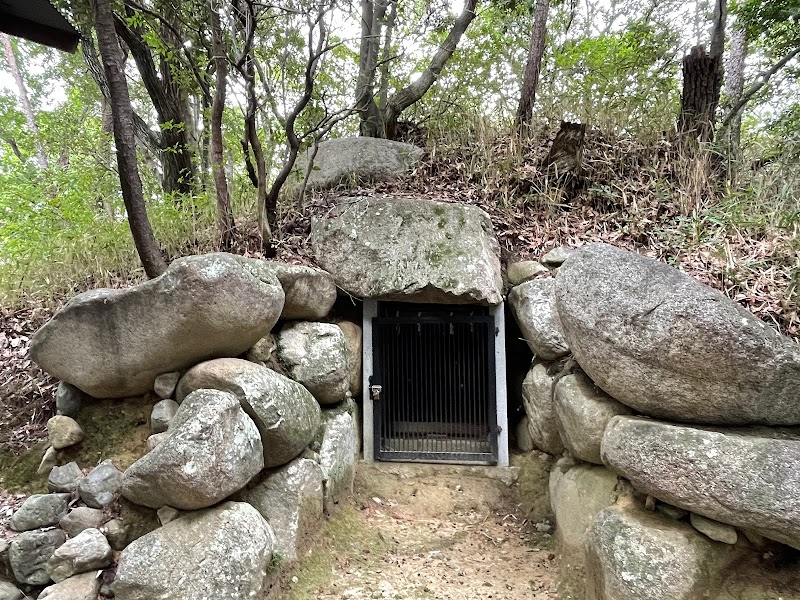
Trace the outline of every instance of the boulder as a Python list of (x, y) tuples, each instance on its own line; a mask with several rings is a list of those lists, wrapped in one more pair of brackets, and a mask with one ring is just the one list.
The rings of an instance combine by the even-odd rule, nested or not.
[[(423, 157), (424, 150), (416, 146), (386, 139), (367, 137), (348, 137), (327, 140), (319, 143), (307, 184), (307, 191), (331, 189), (342, 186), (347, 187), (365, 183), (385, 181), (405, 174)], [(311, 158), (311, 150), (299, 155), (293, 174), (289, 181), (289, 191), (296, 193), (301, 185)]]
[(530, 421), (527, 415), (520, 420), (517, 426), (516, 431), (517, 445), (519, 449), (524, 452), (529, 452), (534, 450), (535, 446), (530, 430)]
[(310, 322), (293, 322), (282, 328), (278, 336), (278, 356), (291, 378), (306, 387), (320, 404), (337, 403), (344, 399), (349, 390), (349, 371), (348, 352), (344, 334), (340, 328), (334, 324)]
[(181, 375), (179, 371), (171, 371), (173, 372), (163, 373), (157, 376), (153, 385), (153, 391), (159, 398), (164, 399), (171, 398), (179, 380)]
[(47, 428), (50, 445), (55, 449), (58, 450), (80, 443), (84, 437), (84, 432), (78, 423), (70, 417), (62, 415), (57, 415), (48, 420), (47, 424)]
[(63, 466), (55, 466), (50, 472), (47, 483), (48, 491), (52, 493), (70, 493), (76, 491), (80, 482), (84, 478), (84, 474), (76, 462), (71, 462)]
[(637, 489), (662, 501), (732, 526), (753, 530), (767, 537), (800, 549), (800, 504), (796, 500), (800, 495), (800, 437), (764, 428), (719, 431), (695, 428), (633, 417), (617, 416), (609, 422), (601, 445), (603, 462), (632, 482)]
[(515, 286), (530, 280), (538, 275), (547, 274), (550, 272), (548, 268), (536, 261), (521, 261), (508, 264), (507, 269), (507, 277), (510, 284)]
[(70, 500), (70, 494), (66, 493), (58, 494), (38, 494), (28, 497), (20, 507), (15, 511), (10, 520), (10, 528), (15, 531), (28, 531), (57, 524), (62, 517), (67, 514)]
[(688, 524), (661, 518), (656, 513), (643, 511), (629, 503), (605, 509), (595, 518), (587, 537), (586, 555), (587, 567), (587, 600), (701, 600), (719, 585), (723, 569), (731, 563), (735, 556), (731, 546), (715, 544), (692, 529)]
[(115, 580), (112, 587), (116, 600), (188, 600), (229, 598), (234, 599), (260, 598), (266, 569), (272, 558), (274, 535), (269, 525), (255, 509), (246, 503), (227, 502), (219, 506), (185, 515), (133, 542), (122, 552)]
[(735, 528), (717, 521), (692, 513), (690, 515), (690, 523), (696, 530), (705, 535), (712, 540), (728, 544), (734, 544), (738, 541), (738, 536)]
[(156, 529), (161, 525), (155, 510), (134, 504), (121, 497), (119, 503), (119, 513), (117, 517), (108, 522), (102, 530), (114, 550), (121, 551), (132, 542)]
[(800, 347), (720, 293), (663, 263), (603, 244), (592, 244), (575, 251), (561, 267), (556, 278), (556, 303), (566, 338), (577, 362), (598, 386), (619, 401), (649, 416), (689, 423), (791, 425), (800, 423)]
[(322, 425), (318, 434), (319, 444), (320, 465), (323, 471), (324, 485), (324, 506), (326, 514), (330, 514), (334, 505), (349, 497), (352, 493), (358, 455), (358, 443), (359, 433), (356, 419), (350, 413), (355, 407), (344, 402), (344, 406), (322, 411)]
[(313, 219), (311, 236), (313, 249), (317, 262), (331, 273), (339, 286), (352, 295), (369, 299), (432, 303), (498, 305), (502, 300), (502, 281), (499, 257), (499, 246), (493, 234), (491, 219), (482, 210), (468, 205), (407, 198), (340, 198), (338, 209), (330, 217)]
[(522, 388), (524, 409), (529, 420), (529, 431), (534, 445), (541, 450), (552, 455), (560, 455), (564, 449), (558, 428), (558, 424), (553, 403), (553, 388), (555, 376), (548, 373), (548, 367), (540, 362), (536, 362), (532, 366), (524, 380)]
[(266, 267), (270, 269), (280, 282), (285, 294), (285, 303), (280, 318), (284, 320), (303, 320), (314, 321), (322, 319), (327, 316), (336, 301), (337, 291), (333, 277), (325, 271), (313, 267), (293, 265), (277, 262), (266, 262)]
[(184, 369), (204, 360), (241, 354), (267, 333), (276, 322), (283, 307), (284, 294), (279, 282), (262, 261), (220, 253), (181, 258), (173, 262), (164, 274), (141, 284), (122, 290), (99, 289), (76, 296), (33, 336), (30, 356), (47, 372), (74, 385), (94, 397), (129, 397), (143, 394), (153, 389), (155, 378), (166, 372)]
[(229, 393), (216, 390), (202, 389), (188, 394), (172, 422), (168, 437), (151, 451), (128, 468), (124, 474), (119, 490), (122, 496), (134, 503), (153, 508), (168, 505), (187, 510), (194, 510), (211, 506), (244, 487), (263, 467), (263, 448), (258, 430), (253, 422), (242, 409), (236, 397)]
[(279, 552), (285, 561), (294, 562), (298, 557), (298, 552), (304, 548), (304, 539), (319, 528), (319, 523), (323, 516), (323, 475), (321, 467), (314, 461), (303, 458), (299, 458), (266, 477), (262, 482), (240, 494), (238, 498), (256, 508), (272, 527), (276, 540), (275, 550)]
[(610, 419), (617, 415), (628, 415), (632, 412), (629, 408), (610, 397), (601, 390), (581, 371), (559, 379), (554, 389), (554, 405), (561, 440), (568, 451), (574, 456), (589, 463), (602, 464), (601, 453), (601, 444), (604, 431)]
[(570, 256), (575, 252), (575, 249), (564, 247), (563, 246), (554, 248), (543, 255), (540, 259), (541, 264), (550, 268), (556, 268), (562, 265), (566, 260)]
[(279, 466), (288, 462), (301, 453), (315, 435), (320, 423), (320, 407), (308, 390), (298, 383), (265, 367), (240, 359), (218, 359), (202, 363), (189, 370), (180, 382), (177, 395), (179, 401), (195, 390), (203, 388), (213, 388), (233, 394), (257, 427), (261, 438), (265, 467)]
[(91, 572), (75, 576), (48, 587), (44, 589), (39, 596), (39, 600), (96, 600), (102, 583), (95, 572)]
[(105, 568), (111, 564), (113, 552), (111, 547), (103, 534), (96, 529), (91, 528), (85, 530), (59, 547), (47, 562), (47, 571), (52, 581), (59, 582), (74, 575)]
[(103, 510), (87, 507), (75, 507), (59, 521), (59, 525), (67, 534), (71, 539), (77, 536), (83, 531), (89, 529), (99, 529), (102, 525), (105, 519)]
[(9, 552), (10, 554), (10, 542), (0, 538), (0, 581), (14, 581), (13, 572), (10, 561)]
[(122, 473), (113, 464), (110, 460), (105, 460), (91, 471), (78, 485), (78, 491), (82, 500), (90, 507), (101, 509), (108, 505), (113, 501), (122, 480)]
[(59, 383), (56, 395), (56, 407), (57, 415), (61, 415), (75, 418), (84, 404), (91, 399), (89, 396), (76, 387), (63, 381)]
[(12, 584), (4, 581), (0, 581), (0, 600), (22, 600), (26, 596)]
[(177, 412), (179, 407), (178, 403), (171, 399), (167, 398), (156, 403), (153, 407), (150, 420), (150, 428), (151, 434), (156, 434), (166, 432), (170, 422)]
[(362, 359), (363, 337), (362, 327), (351, 321), (340, 320), (335, 323), (343, 332), (348, 356), (349, 389), (351, 397), (356, 398), (360, 396), (362, 392)]
[(46, 569), (47, 563), (58, 547), (65, 543), (67, 537), (63, 531), (56, 529), (42, 531), (25, 531), (11, 541), (9, 556), (14, 577), (16, 581), (22, 584), (40, 586), (47, 584), (51, 581)]
[(545, 360), (554, 360), (568, 354), (570, 349), (564, 337), (558, 314), (555, 305), (555, 280), (551, 278), (545, 278), (526, 282), (513, 288), (508, 297), (514, 316), (529, 347), (536, 357)]

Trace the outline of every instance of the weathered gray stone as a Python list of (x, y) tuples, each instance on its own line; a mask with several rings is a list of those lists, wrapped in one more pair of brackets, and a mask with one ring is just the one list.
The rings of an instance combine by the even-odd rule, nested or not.
[(153, 388), (154, 393), (161, 399), (166, 399), (171, 398), (174, 391), (180, 378), (180, 371), (172, 371), (167, 373), (163, 373), (157, 376), (154, 381)]
[(267, 367), (280, 374), (286, 375), (286, 371), (278, 359), (277, 354), (277, 335), (270, 333), (259, 341), (245, 353), (244, 358), (249, 361)]
[(173, 262), (162, 276), (123, 290), (100, 289), (77, 295), (33, 336), (30, 355), (44, 370), (96, 397), (127, 397), (139, 395), (152, 390), (156, 377), (165, 372), (180, 370), (207, 359), (241, 354), (267, 333), (277, 321), (283, 306), (284, 294), (279, 282), (262, 261), (221, 253), (184, 257)]
[(577, 361), (597, 385), (619, 401), (649, 416), (691, 423), (791, 425), (800, 423), (800, 347), (720, 293), (661, 262), (601, 244), (590, 244), (575, 252), (561, 267), (556, 278), (556, 301), (564, 332)]
[(54, 467), (58, 465), (58, 454), (55, 448), (49, 446), (44, 453), (39, 466), (37, 470), (37, 474), (42, 475), (47, 475)]
[(630, 503), (605, 509), (595, 518), (587, 537), (587, 600), (700, 600), (718, 585), (722, 570), (730, 564), (735, 557), (733, 550), (730, 546), (715, 544), (696, 532), (686, 523), (668, 520), (637, 508)]
[(312, 267), (293, 265), (277, 262), (268, 262), (264, 264), (270, 269), (280, 282), (285, 294), (285, 303), (280, 318), (284, 320), (303, 320), (314, 321), (322, 319), (328, 314), (336, 301), (337, 291), (333, 277), (325, 271)]
[(338, 212), (329, 217), (312, 219), (312, 244), (316, 260), (333, 275), (338, 286), (354, 296), (380, 300), (397, 300), (415, 302), (486, 304), (495, 305), (502, 301), (502, 282), (499, 257), (499, 246), (493, 234), (491, 220), (487, 214), (473, 206), (404, 198), (382, 199), (340, 198)]
[(134, 504), (123, 498), (119, 498), (119, 515), (107, 523), (101, 530), (106, 536), (110, 544), (114, 550), (121, 551), (135, 540), (160, 527), (160, 523), (155, 510)]
[(255, 509), (246, 503), (227, 502), (219, 506), (188, 514), (131, 543), (122, 553), (112, 588), (117, 600), (161, 600), (242, 599), (257, 598), (262, 590), (265, 571), (272, 558), (274, 535), (269, 525)]
[[(422, 148), (401, 142), (370, 137), (344, 137), (325, 141), (319, 144), (307, 185), (307, 191), (331, 189), (338, 187), (348, 187), (365, 183), (385, 181), (402, 175), (421, 159), (424, 152)], [(291, 193), (297, 192), (303, 180), (311, 156), (309, 150), (299, 156), (287, 189)]]
[(74, 418), (76, 417), (84, 403), (92, 399), (89, 396), (76, 387), (63, 381), (59, 383), (56, 395), (56, 406), (57, 414)]
[(575, 251), (575, 249), (564, 247), (563, 246), (554, 248), (541, 257), (540, 262), (547, 267), (554, 268), (558, 267), (564, 263), (568, 257), (572, 255)]
[(521, 261), (508, 264), (507, 269), (507, 277), (510, 284), (514, 286), (521, 284), (532, 279), (538, 275), (547, 274), (550, 272), (548, 268), (536, 261)]
[(304, 548), (304, 541), (308, 534), (316, 530), (323, 515), (323, 475), (321, 467), (312, 460), (299, 458), (266, 477), (262, 482), (240, 494), (239, 498), (256, 508), (272, 527), (276, 538), (276, 549), (287, 562), (294, 562), (298, 556), (298, 552)]
[(542, 363), (538, 362), (532, 365), (523, 383), (523, 404), (529, 420), (529, 429), (534, 445), (541, 450), (552, 455), (557, 455), (564, 451), (564, 447), (559, 433), (553, 400), (553, 387), (555, 376), (549, 374), (547, 366)]
[(103, 508), (112, 502), (122, 480), (122, 473), (113, 464), (110, 460), (105, 460), (91, 471), (78, 485), (78, 491), (82, 500), (89, 506), (95, 508)]
[(692, 513), (690, 515), (690, 523), (695, 529), (708, 537), (712, 540), (728, 544), (736, 544), (738, 537), (735, 528), (711, 519)]
[(152, 450), (168, 436), (168, 432), (163, 432), (155, 434), (149, 436), (146, 443), (148, 452), (152, 451)]
[(178, 518), (182, 513), (182, 512), (170, 506), (163, 506), (157, 511), (157, 515), (160, 522), (162, 526)]
[(85, 507), (75, 507), (66, 515), (60, 519), (59, 525), (67, 534), (71, 539), (77, 536), (83, 531), (89, 529), (99, 529), (102, 525), (105, 519), (103, 511), (100, 509)]
[(57, 583), (75, 575), (104, 568), (111, 564), (113, 552), (111, 547), (103, 534), (96, 529), (91, 528), (85, 530), (75, 537), (67, 541), (57, 549), (48, 561), (46, 569), (51, 579)]
[(96, 600), (99, 592), (101, 583), (94, 571), (71, 577), (56, 584), (45, 588), (39, 596), (39, 600)]
[(152, 434), (162, 433), (167, 431), (170, 422), (177, 412), (179, 407), (178, 403), (171, 399), (167, 398), (160, 401), (154, 405), (151, 413), (150, 424), (150, 429)]
[(225, 391), (234, 395), (255, 424), (260, 434), (264, 455), (264, 466), (271, 467), (285, 464), (301, 453), (313, 438), (320, 424), (320, 407), (310, 393), (302, 385), (267, 368), (245, 360), (237, 359), (217, 359), (194, 366), (181, 380), (177, 394), (179, 401), (196, 389), (211, 388)]
[(508, 297), (514, 316), (529, 347), (536, 357), (545, 360), (554, 360), (569, 353), (569, 347), (566, 341), (555, 305), (555, 280), (551, 278), (545, 278), (526, 282), (513, 288)]
[(348, 358), (349, 386), (350, 395), (355, 398), (360, 396), (362, 392), (362, 357), (363, 337), (362, 328), (358, 325), (350, 321), (340, 320), (335, 323), (343, 331)]
[(172, 422), (168, 437), (149, 453), (129, 467), (124, 474), (119, 490), (124, 497), (135, 503), (153, 508), (168, 505), (187, 510), (195, 510), (213, 505), (240, 489), (263, 468), (263, 449), (258, 430), (253, 422), (242, 409), (236, 396), (219, 390), (200, 389), (190, 394), (185, 398)]
[(12, 584), (4, 581), (0, 581), (0, 600), (21, 600), (24, 598), (24, 594)]
[(584, 461), (596, 464), (603, 464), (601, 457), (601, 444), (604, 431), (609, 421), (614, 415), (631, 415), (631, 409), (610, 397), (601, 390), (581, 371), (559, 379), (554, 390), (554, 404), (560, 437), (565, 447), (576, 457)]
[(532, 436), (530, 432), (530, 421), (528, 416), (526, 414), (520, 421), (517, 426), (516, 430), (517, 444), (520, 451), (527, 452), (532, 451), (535, 447)]
[(10, 542), (0, 538), (0, 581), (14, 581), (13, 572), (11, 567), (9, 555), (10, 551)]
[(60, 493), (62, 494), (38, 494), (30, 496), (10, 518), (10, 528), (15, 531), (28, 531), (57, 524), (62, 517), (67, 513), (70, 499), (70, 494)]
[(55, 466), (50, 472), (47, 483), (48, 490), (53, 493), (70, 493), (76, 490), (84, 475), (82, 471), (76, 462), (71, 462), (63, 466)]
[(765, 428), (721, 431), (694, 428), (638, 418), (618, 416), (609, 421), (602, 443), (602, 460), (630, 481), (639, 490), (670, 504), (733, 526), (753, 530), (770, 538), (800, 549), (800, 504), (796, 500), (800, 494), (800, 438)]
[(666, 517), (673, 520), (681, 520), (689, 514), (689, 512), (683, 509), (662, 502), (658, 502), (656, 508), (657, 511)]
[(57, 450), (71, 446), (81, 442), (84, 437), (84, 432), (78, 423), (70, 417), (62, 415), (57, 415), (48, 420), (47, 427), (50, 445)]
[(14, 577), (17, 582), (26, 585), (42, 586), (51, 582), (46, 570), (47, 562), (58, 547), (65, 543), (67, 537), (63, 531), (56, 529), (44, 531), (25, 531), (11, 541), (9, 556)]
[(324, 504), (325, 512), (329, 513), (333, 510), (333, 506), (352, 494), (358, 453), (358, 438), (359, 434), (355, 419), (349, 412), (353, 408), (347, 405), (323, 411), (319, 452), (324, 481)]
[(340, 328), (334, 324), (309, 322), (293, 322), (282, 328), (278, 336), (278, 357), (285, 366), (290, 377), (307, 388), (320, 404), (330, 404), (339, 402), (344, 399), (349, 389), (349, 379), (348, 352), (344, 334)]

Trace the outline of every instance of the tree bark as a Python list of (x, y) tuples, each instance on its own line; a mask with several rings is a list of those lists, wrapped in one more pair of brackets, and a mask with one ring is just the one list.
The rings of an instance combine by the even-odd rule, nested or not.
[(48, 160), (43, 148), (39, 130), (23, 77), (18, 66), (16, 55), (9, 36), (3, 33), (0, 37), (3, 43), (6, 60), (17, 88), (17, 94), (20, 101), (22, 110), (25, 116), (28, 127), (34, 137), (34, 142), (36, 147), (37, 163), (41, 169), (48, 169)]
[(148, 277), (156, 277), (165, 271), (167, 266), (152, 231), (146, 211), (141, 180), (139, 176), (136, 154), (133, 112), (131, 106), (127, 83), (122, 67), (123, 57), (115, 30), (111, 0), (92, 0), (99, 49), (109, 90), (113, 119), (114, 138), (117, 151), (117, 161), (122, 193), (134, 242), (143, 266)]
[(222, 122), (226, 91), (227, 65), (227, 54), (223, 45), (218, 0), (210, 0), (210, 20), (212, 36), (212, 44), (213, 62), (216, 72), (216, 87), (213, 99), (211, 114), (211, 163), (216, 192), (218, 226), (221, 236), (221, 248), (228, 250), (231, 246), (234, 223), (224, 164), (224, 148), (222, 136)]
[[(725, 89), (729, 107), (733, 106), (742, 96), (744, 89), (744, 71), (747, 48), (746, 32), (742, 29), (737, 27), (732, 32), (730, 40), (730, 49), (726, 66), (727, 75), (725, 83)], [(731, 120), (727, 133), (729, 158), (735, 161), (739, 156), (741, 141), (741, 111), (738, 111)]]
[(534, 11), (534, 19), (528, 56), (527, 58), (517, 115), (517, 125), (520, 132), (527, 132), (530, 127), (533, 115), (533, 110), (545, 46), (546, 34), (546, 26), (549, 8), (549, 0), (537, 0)]
[(727, 0), (714, 0), (714, 12), (709, 53), (712, 58), (722, 57), (724, 52), (725, 42), (725, 37), (727, 18)]
[(715, 118), (715, 114), (719, 101), (722, 80), (721, 57), (711, 57), (702, 44), (692, 48), (691, 53), (683, 58), (683, 89), (681, 99), (680, 115), (678, 121), (678, 130), (685, 140), (694, 140), (702, 142), (709, 142), (713, 140)]

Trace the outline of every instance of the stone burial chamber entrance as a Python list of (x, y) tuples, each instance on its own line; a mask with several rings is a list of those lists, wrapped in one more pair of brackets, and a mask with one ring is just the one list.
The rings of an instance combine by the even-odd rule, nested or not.
[(406, 198), (338, 198), (336, 207), (325, 217), (312, 221), (312, 245), (317, 262), (334, 276), (339, 287), (349, 294), (363, 299), (363, 452), (365, 461), (418, 461), (508, 466), (508, 431), (506, 403), (504, 323), (499, 251), (488, 215), (472, 206)]

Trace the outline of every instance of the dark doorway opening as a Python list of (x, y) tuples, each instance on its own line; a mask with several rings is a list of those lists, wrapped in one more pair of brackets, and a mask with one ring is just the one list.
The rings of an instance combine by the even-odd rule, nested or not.
[(377, 318), (373, 319), (373, 374), (370, 380), (370, 391), (373, 402), (374, 443), (375, 459), (382, 460), (498, 464), (498, 437), (495, 378), (495, 322), (488, 308), (476, 306), (452, 306), (394, 303), (379, 303)]

